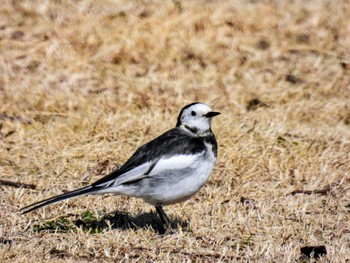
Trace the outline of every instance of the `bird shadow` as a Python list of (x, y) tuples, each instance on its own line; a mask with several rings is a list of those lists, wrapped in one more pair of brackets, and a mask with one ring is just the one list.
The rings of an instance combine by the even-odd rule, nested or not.
[(106, 214), (100, 219), (95, 217), (93, 213), (89, 211), (86, 211), (81, 215), (73, 214), (57, 218), (56, 219), (47, 221), (38, 225), (33, 225), (33, 230), (37, 232), (45, 231), (48, 232), (67, 232), (74, 228), (79, 228), (86, 232), (93, 234), (100, 233), (107, 230), (112, 229), (127, 230), (152, 229), (159, 234), (165, 234), (170, 233), (180, 227), (183, 229), (188, 229), (188, 222), (184, 221), (177, 217), (170, 220), (171, 225), (170, 229), (165, 229), (162, 224), (156, 212), (140, 213), (135, 216), (130, 215), (128, 212), (118, 211), (112, 213)]
[[(102, 217), (99, 222), (106, 225), (106, 220), (111, 225), (113, 229), (127, 230), (131, 229), (135, 230), (140, 229), (147, 229), (151, 228), (156, 232), (160, 234), (164, 234), (167, 232), (164, 228), (156, 212), (141, 213), (135, 216), (131, 216), (129, 213), (121, 211), (117, 211), (113, 214), (108, 214)], [(171, 229), (178, 229), (179, 227), (187, 229), (188, 223), (176, 217), (170, 221), (171, 225)]]

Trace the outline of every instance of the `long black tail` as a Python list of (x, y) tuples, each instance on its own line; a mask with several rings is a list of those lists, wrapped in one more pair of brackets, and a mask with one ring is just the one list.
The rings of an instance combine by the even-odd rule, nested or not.
[(82, 188), (69, 192), (56, 196), (40, 201), (24, 207), (19, 210), (24, 214), (45, 206), (70, 198), (95, 192), (101, 189), (100, 187), (96, 186), (88, 186), (83, 188)]

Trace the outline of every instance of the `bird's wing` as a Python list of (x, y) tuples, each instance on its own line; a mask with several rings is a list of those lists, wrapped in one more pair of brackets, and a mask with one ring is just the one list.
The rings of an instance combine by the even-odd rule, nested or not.
[(177, 127), (172, 129), (146, 144), (137, 149), (137, 150), (123, 166), (101, 179), (92, 184), (92, 186), (107, 186), (133, 182), (134, 181), (139, 180), (145, 177), (157, 166), (164, 163), (164, 160), (169, 160), (175, 156), (180, 155), (190, 155), (204, 152), (206, 148), (203, 142), (199, 139), (195, 137), (191, 137), (181, 130), (182, 129)]
[(108, 181), (104, 183), (96, 184), (99, 186), (101, 186), (105, 188), (114, 185), (118, 185), (130, 183), (137, 181), (146, 177), (147, 177), (157, 163), (159, 159), (156, 159), (155, 161), (143, 163), (142, 165), (137, 166), (133, 169), (121, 174), (115, 178)]

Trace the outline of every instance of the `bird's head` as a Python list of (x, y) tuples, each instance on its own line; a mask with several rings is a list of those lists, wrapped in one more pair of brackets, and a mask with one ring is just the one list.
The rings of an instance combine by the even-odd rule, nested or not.
[(186, 106), (180, 111), (177, 122), (176, 127), (180, 127), (193, 133), (199, 135), (204, 135), (210, 131), (211, 131), (211, 118), (220, 114), (219, 112), (214, 112), (210, 107), (202, 103), (196, 102), (190, 104)]

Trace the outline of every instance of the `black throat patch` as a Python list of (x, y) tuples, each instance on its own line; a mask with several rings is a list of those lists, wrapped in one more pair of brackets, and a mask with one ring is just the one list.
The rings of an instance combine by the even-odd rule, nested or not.
[(211, 131), (210, 134), (206, 136), (202, 137), (201, 137), (203, 141), (211, 145), (212, 147), (213, 153), (214, 151), (214, 156), (217, 157), (217, 148), (218, 148), (216, 139), (213, 133)]
[(184, 125), (184, 129), (185, 128), (191, 132), (197, 134), (198, 130), (197, 128), (190, 127), (186, 125)]

